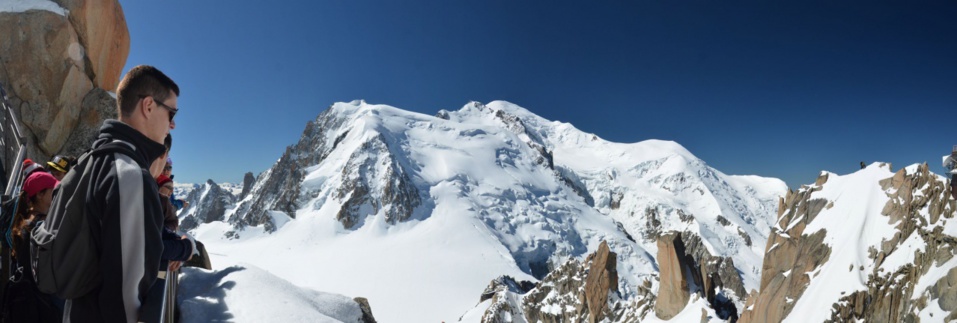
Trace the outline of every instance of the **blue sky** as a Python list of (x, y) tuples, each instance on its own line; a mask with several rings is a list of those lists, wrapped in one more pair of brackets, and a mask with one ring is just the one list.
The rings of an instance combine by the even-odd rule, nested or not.
[(547, 119), (573, 123), (579, 129), (619, 143), (655, 139), (677, 141), (714, 168), (729, 174), (750, 174), (781, 178), (792, 187), (813, 182), (822, 169), (842, 174), (856, 171), (860, 162), (887, 161), (897, 168), (926, 161), (941, 174), (940, 159), (957, 140), (957, 1), (862, 2), (828, 1), (530, 1), (285, 1), (140, 1), (121, 1), (131, 36), (131, 49), (124, 72), (138, 64), (156, 65), (182, 87), (172, 155), (178, 182), (240, 182), (245, 171), (264, 172), (279, 158), (287, 146), (296, 143), (306, 124), (334, 102), (358, 99), (428, 114), (460, 108), (469, 101), (509, 100)]

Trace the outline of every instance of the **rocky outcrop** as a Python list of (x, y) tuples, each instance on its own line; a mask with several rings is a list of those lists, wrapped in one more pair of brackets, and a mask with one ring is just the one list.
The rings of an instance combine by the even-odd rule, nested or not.
[(689, 263), (685, 255), (685, 249), (679, 234), (669, 233), (658, 238), (658, 251), (657, 260), (659, 265), (660, 279), (660, 285), (654, 309), (657, 317), (667, 320), (672, 318), (679, 313), (687, 305), (691, 291), (689, 287), (690, 276)]
[[(893, 226), (893, 235), (873, 245), (865, 252), (873, 266), (868, 267), (852, 265), (845, 270), (860, 271), (865, 288), (847, 293), (835, 301), (830, 309), (829, 322), (865, 321), (870, 322), (918, 322), (925, 313), (934, 321), (950, 321), (957, 318), (956, 294), (957, 270), (942, 265), (954, 266), (952, 260), (957, 253), (957, 238), (944, 232), (953, 232), (954, 202), (950, 197), (945, 180), (928, 171), (927, 164), (901, 169), (888, 178), (879, 181), (880, 187), (889, 198), (880, 213), (866, 216), (885, 218), (880, 220)], [(828, 228), (809, 234), (803, 231), (822, 211), (833, 207), (833, 201), (811, 198), (812, 193), (822, 190), (829, 180), (829, 173), (820, 176), (813, 186), (806, 186), (795, 192), (790, 192), (781, 202), (779, 222), (769, 240), (764, 261), (760, 292), (752, 291), (746, 303), (747, 310), (742, 314), (742, 322), (776, 322), (788, 317), (794, 305), (803, 297), (817, 297), (813, 295), (803, 295), (805, 290), (819, 274), (819, 270), (829, 259), (832, 250), (822, 242), (826, 235), (840, 235), (842, 230), (861, 230), (861, 228)], [(946, 317), (933, 316), (936, 310), (929, 310), (931, 301), (939, 309), (947, 312)]]
[(589, 255), (583, 263), (572, 258), (553, 271), (527, 293), (523, 290), (525, 286), (508, 279), (498, 279), (492, 282), (483, 294), (482, 300), (491, 299), (491, 304), (483, 315), (482, 322), (513, 322), (517, 316), (528, 322), (633, 322), (647, 314), (654, 297), (650, 291), (650, 284), (638, 287), (639, 293), (637, 297), (627, 301), (621, 299), (618, 290), (617, 253), (611, 252), (606, 242), (602, 242), (597, 251)]
[(367, 299), (362, 297), (357, 297), (353, 299), (358, 303), (360, 308), (362, 312), (362, 316), (360, 319), (360, 323), (377, 323), (372, 313), (371, 307)]
[(731, 258), (712, 256), (704, 245), (700, 237), (689, 232), (681, 233), (670, 232), (660, 236), (658, 240), (658, 257), (660, 277), (660, 285), (654, 312), (661, 319), (671, 319), (685, 308), (692, 294), (698, 294), (700, 298), (705, 298), (721, 319), (736, 321), (738, 317), (738, 311), (732, 297), (745, 297), (744, 286)]
[(244, 176), (242, 190), (240, 196), (237, 198), (241, 200), (245, 198), (255, 183), (256, 178), (254, 177), (252, 172), (247, 172)]
[(126, 25), (125, 16), (119, 3), (115, 1), (87, 0), (54, 0), (69, 12), (69, 19), (86, 51), (87, 65), (86, 74), (91, 76), (94, 85), (99, 88), (113, 91), (118, 84), (120, 75), (129, 53), (130, 45), (130, 36)]
[(601, 321), (606, 315), (607, 302), (609, 293), (613, 292), (617, 292), (618, 281), (617, 262), (616, 254), (609, 251), (608, 244), (603, 242), (597, 251), (589, 257), (591, 263), (585, 283), (585, 298), (588, 311), (590, 314), (588, 322), (593, 323)]
[(0, 12), (0, 34), (7, 35), (0, 40), (0, 82), (8, 92), (10, 101), (20, 118), (28, 148), (27, 157), (36, 160), (46, 160), (56, 154), (75, 154), (88, 148), (93, 138), (87, 135), (92, 128), (98, 128), (105, 116), (115, 116), (115, 112), (105, 113), (111, 108), (115, 111), (116, 101), (107, 99), (102, 90), (114, 91), (129, 50), (128, 31), (118, 1), (59, 1), (69, 12), (69, 17), (47, 10), (31, 10), (24, 12)]
[(529, 281), (516, 281), (513, 277), (505, 275), (507, 276), (501, 276), (491, 281), (490, 283), (482, 293), (478, 302), (482, 302), (493, 297), (498, 293), (503, 291), (507, 291), (519, 294), (523, 294), (534, 288), (535, 284)]

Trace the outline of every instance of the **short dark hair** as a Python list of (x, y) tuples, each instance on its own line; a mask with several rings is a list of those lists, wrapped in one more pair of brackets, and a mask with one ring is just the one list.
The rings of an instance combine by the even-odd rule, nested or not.
[(179, 97), (180, 91), (175, 82), (155, 67), (147, 65), (139, 65), (128, 71), (119, 84), (116, 91), (119, 111), (117, 112), (122, 116), (129, 117), (133, 112), (141, 96), (151, 96), (156, 100), (162, 101), (168, 98), (170, 90)]

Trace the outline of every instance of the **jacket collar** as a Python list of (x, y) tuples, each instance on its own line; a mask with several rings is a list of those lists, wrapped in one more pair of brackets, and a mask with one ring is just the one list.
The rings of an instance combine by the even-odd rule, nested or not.
[(134, 152), (132, 156), (140, 165), (143, 168), (149, 168), (153, 161), (161, 156), (165, 153), (166, 149), (164, 144), (158, 143), (147, 137), (139, 131), (124, 123), (118, 120), (111, 119), (104, 121), (100, 129), (97, 139), (93, 144), (92, 148), (94, 149), (112, 141), (119, 140), (132, 144)]

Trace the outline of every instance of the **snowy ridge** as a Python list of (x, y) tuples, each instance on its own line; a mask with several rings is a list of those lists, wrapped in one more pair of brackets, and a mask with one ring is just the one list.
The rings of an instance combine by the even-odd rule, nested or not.
[(781, 217), (773, 228), (764, 262), (761, 291), (752, 293), (747, 302), (748, 308), (742, 315), (742, 322), (780, 321), (791, 322), (862, 321), (948, 321), (957, 319), (954, 283), (957, 278), (957, 249), (955, 205), (945, 178), (930, 172), (927, 164), (914, 164), (894, 172), (887, 163), (875, 163), (845, 176), (824, 171), (815, 183), (788, 194), (783, 201)]
[[(452, 321), (476, 306), (478, 293), (494, 278), (503, 275), (535, 281), (568, 260), (594, 252), (603, 240), (618, 255), (619, 291), (624, 301), (636, 296), (636, 286), (648, 280), (657, 291), (657, 270), (654, 258), (656, 234), (669, 229), (699, 233), (712, 254), (734, 257), (745, 281), (757, 279), (763, 244), (773, 217), (776, 200), (786, 189), (780, 180), (728, 176), (709, 168), (677, 143), (653, 140), (635, 144), (615, 144), (578, 131), (570, 125), (547, 121), (507, 102), (470, 103), (457, 112), (440, 111), (437, 117), (356, 101), (335, 104), (309, 124), (298, 144), (290, 146), (274, 167), (261, 174), (238, 208), (227, 212), (228, 223), (212, 222), (194, 230), (212, 252), (214, 265), (242, 262), (253, 263), (300, 286), (368, 297), (377, 317), (399, 322)], [(430, 304), (430, 311), (409, 311), (417, 304)], [(750, 248), (739, 231), (753, 239)], [(729, 224), (718, 224), (720, 214)]]

